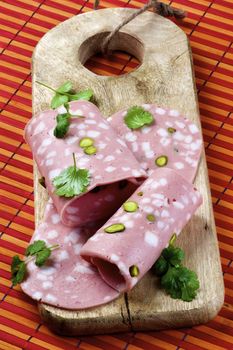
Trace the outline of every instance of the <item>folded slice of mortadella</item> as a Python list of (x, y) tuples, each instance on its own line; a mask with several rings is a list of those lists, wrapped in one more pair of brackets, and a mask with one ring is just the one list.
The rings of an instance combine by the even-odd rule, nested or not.
[(56, 209), (51, 202), (47, 204), (44, 222), (39, 225), (32, 238), (31, 242), (38, 240), (45, 240), (48, 246), (59, 244), (59, 249), (54, 250), (51, 255), (45, 266), (38, 268), (33, 261), (29, 262), (27, 266), (28, 274), (26, 279), (21, 285), (24, 292), (32, 298), (38, 301), (58, 307), (72, 310), (88, 308), (104, 304), (118, 297), (119, 293), (104, 282), (95, 267), (80, 257), (80, 249), (93, 232), (98, 228), (93, 227), (88, 229), (80, 228), (70, 228), (63, 225), (59, 219)]
[[(64, 107), (57, 110), (49, 110), (41, 113), (30, 121), (26, 127), (25, 132), (25, 139), (30, 146), (41, 175), (45, 178), (46, 187), (64, 224), (70, 226), (84, 225), (89, 222), (99, 220), (111, 216), (119, 207), (123, 201), (131, 195), (141, 182), (141, 178), (145, 178), (146, 174), (134, 156), (123, 141), (118, 136), (108, 122), (103, 119), (99, 110), (94, 104), (84, 101), (77, 101), (69, 103), (69, 111), (72, 116), (68, 132), (64, 138), (56, 138), (53, 133), (56, 125), (56, 117), (58, 113), (66, 113)], [(74, 154), (78, 168), (88, 170), (90, 177), (90, 182), (85, 193), (70, 198), (60, 197), (55, 194), (53, 183), (53, 179), (70, 166), (73, 166), (73, 158), (72, 154)], [(84, 147), (86, 142), (92, 144), (91, 153)]]
[(162, 251), (168, 244), (171, 237), (175, 232), (177, 236), (195, 212), (202, 202), (201, 195), (193, 186), (190, 182), (186, 181), (183, 177), (173, 170), (166, 168), (162, 168), (151, 173), (150, 178), (145, 181), (137, 190), (94, 236), (90, 238), (81, 250), (81, 256), (97, 267), (104, 281), (117, 291), (121, 292), (129, 290), (143, 277), (160, 255)]
[(108, 119), (111, 125), (125, 142), (145, 170), (151, 171), (163, 166), (173, 169), (180, 173), (187, 180), (191, 182), (194, 180), (197, 170), (202, 148), (202, 137), (196, 125), (185, 117), (182, 116), (178, 111), (169, 109), (161, 108), (153, 104), (145, 104), (140, 107), (152, 114), (154, 118), (154, 122), (152, 125), (143, 127), (138, 129), (132, 130), (127, 126), (124, 119), (127, 114), (127, 110), (117, 112)]

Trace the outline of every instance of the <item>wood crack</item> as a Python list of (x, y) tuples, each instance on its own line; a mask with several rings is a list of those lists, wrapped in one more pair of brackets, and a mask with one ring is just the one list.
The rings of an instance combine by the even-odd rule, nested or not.
[(128, 325), (130, 326), (130, 330), (133, 331), (133, 327), (132, 322), (130, 311), (129, 304), (128, 295), (126, 292), (124, 295), (125, 304), (127, 312), (128, 318)]

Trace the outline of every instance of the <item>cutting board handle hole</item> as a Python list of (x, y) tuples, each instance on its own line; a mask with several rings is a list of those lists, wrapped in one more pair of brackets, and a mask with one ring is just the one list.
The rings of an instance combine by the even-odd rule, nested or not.
[[(110, 33), (108, 32), (102, 32), (88, 38), (81, 44), (78, 53), (78, 58), (84, 67), (89, 70), (98, 75), (118, 75), (128, 73), (135, 70), (142, 64), (144, 55), (144, 46), (142, 42), (137, 38), (129, 34), (120, 32), (115, 35), (110, 44), (110, 49), (113, 53), (108, 57), (104, 56), (101, 51), (101, 46), (105, 37)], [(102, 60), (103, 65), (103, 69), (96, 69), (95, 64), (96, 59), (100, 64)], [(119, 63), (122, 59), (122, 64), (119, 68)], [(127, 66), (126, 70), (125, 68), (126, 64)]]

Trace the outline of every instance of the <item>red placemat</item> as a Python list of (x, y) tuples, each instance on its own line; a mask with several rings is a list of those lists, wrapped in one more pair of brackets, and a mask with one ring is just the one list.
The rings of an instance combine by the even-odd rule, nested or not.
[[(1, 46), (0, 69), (0, 105), (1, 109), (0, 128), (0, 224), (1, 231), (0, 252), (0, 350), (42, 350), (75, 349), (96, 350), (100, 349), (113, 350), (202, 349), (220, 350), (233, 348), (233, 268), (232, 264), (233, 250), (233, 126), (232, 101), (233, 97), (233, 50), (232, 46), (233, 28), (233, 2), (229, 0), (220, 0), (210, 1), (204, 0), (186, 1), (182, 0), (170, 1), (171, 5), (188, 10), (188, 16), (180, 25), (189, 37), (193, 53), (200, 110), (207, 157), (212, 196), (226, 290), (225, 304), (217, 317), (206, 325), (185, 329), (151, 332), (72, 338), (59, 337), (53, 334), (41, 323), (35, 303), (22, 293), (19, 287), (11, 288), (10, 275), (11, 257), (17, 253), (22, 254), (29, 241), (34, 229), (32, 163), (31, 154), (23, 139), (23, 130), (26, 123), (31, 117), (31, 77), (30, 64), (32, 52), (39, 39), (50, 29), (65, 19), (82, 12), (92, 11), (93, 1), (41, 0), (1, 0), (0, 5), (0, 34)], [(89, 67), (100, 74), (120, 74), (135, 67), (137, 61), (124, 54), (119, 54), (111, 64), (107, 60), (98, 58), (89, 61)], [(131, 1), (111, 0), (101, 2), (101, 7), (141, 7), (144, 1)]]

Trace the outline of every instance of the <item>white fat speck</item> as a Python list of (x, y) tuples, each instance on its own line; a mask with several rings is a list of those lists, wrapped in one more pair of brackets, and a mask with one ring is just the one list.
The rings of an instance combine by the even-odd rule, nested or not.
[(167, 137), (168, 135), (168, 134), (167, 130), (163, 128), (159, 128), (157, 131), (157, 134), (163, 137)]
[(53, 287), (53, 283), (50, 281), (44, 281), (42, 284), (42, 288), (44, 289), (48, 289)]
[(129, 132), (125, 134), (125, 139), (130, 142), (133, 142), (137, 140), (137, 136), (131, 132)]
[(79, 138), (75, 136), (69, 136), (65, 138), (65, 140), (66, 144), (70, 145), (74, 143), (78, 142), (78, 140)]
[(58, 261), (61, 261), (69, 259), (69, 255), (67, 251), (65, 250), (60, 250), (57, 254), (56, 258), (57, 258)]
[(156, 113), (160, 115), (164, 115), (166, 112), (167, 111), (161, 108), (156, 108)]
[(96, 157), (99, 161), (100, 160), (104, 158), (104, 155), (102, 154), (97, 154)]
[(51, 180), (57, 176), (61, 173), (62, 169), (54, 169), (50, 171), (49, 174), (49, 179)]
[(47, 238), (49, 239), (53, 239), (58, 237), (58, 232), (56, 230), (52, 230), (47, 233)]
[(154, 198), (164, 200), (165, 196), (163, 194), (157, 193), (153, 193), (150, 195)]
[(184, 139), (184, 134), (179, 131), (176, 131), (173, 135), (173, 139), (180, 141), (183, 141)]
[(137, 152), (139, 147), (138, 148), (138, 144), (139, 143), (135, 142), (133, 143), (132, 143), (131, 147), (133, 152)]
[(79, 168), (85, 167), (88, 162), (89, 164), (90, 158), (84, 157), (83, 157), (77, 161), (77, 164)]
[(86, 131), (84, 130), (79, 130), (78, 134), (80, 138), (81, 137), (85, 137), (86, 135)]
[(54, 214), (51, 216), (51, 220), (53, 224), (56, 224), (60, 222), (60, 218), (59, 214)]
[(110, 162), (116, 159), (115, 158), (115, 157), (111, 155), (107, 155), (109, 156), (105, 157), (103, 161), (106, 162)]
[(122, 167), (122, 170), (125, 171), (129, 171), (130, 169), (130, 167)]
[(41, 292), (37, 291), (38, 292), (35, 292), (32, 294), (32, 298), (36, 300), (40, 300), (42, 298), (43, 294)]
[(142, 142), (141, 147), (144, 152), (146, 152), (151, 150), (150, 142)]
[(93, 138), (98, 137), (100, 134), (100, 132), (95, 130), (90, 130), (87, 132), (87, 136)]
[(170, 110), (169, 113), (170, 116), (174, 117), (178, 117), (180, 115), (178, 111), (176, 110)]
[(154, 157), (154, 152), (152, 149), (151, 151), (147, 151), (145, 154), (146, 158), (150, 159)]
[(49, 276), (55, 273), (56, 271), (57, 270), (53, 267), (43, 266), (40, 268), (41, 273), (47, 276)]
[(96, 175), (95, 178), (97, 180), (102, 179), (102, 176), (100, 175)]
[(77, 255), (79, 255), (80, 252), (83, 245), (84, 244), (76, 244), (72, 247), (74, 248), (74, 253)]
[(160, 207), (164, 205), (164, 201), (157, 199), (156, 199), (152, 201), (152, 204), (157, 207)]
[(75, 207), (68, 206), (66, 209), (66, 212), (69, 214), (76, 214), (79, 210), (79, 208)]
[(76, 228), (67, 235), (66, 236), (64, 240), (65, 243), (69, 243), (70, 242), (74, 244), (79, 240), (80, 229), (78, 228)]
[(163, 138), (165, 137), (161, 138), (159, 142), (161, 142), (159, 143), (166, 147), (167, 146), (171, 143), (171, 139), (169, 138)]
[(174, 218), (169, 218), (168, 220), (170, 224), (173, 224), (175, 222)]
[(192, 142), (190, 145), (190, 148), (194, 151), (198, 150), (200, 148), (200, 144), (196, 142)]
[(178, 162), (174, 163), (174, 166), (178, 169), (183, 169), (184, 168), (184, 164), (181, 162)]
[(104, 297), (104, 301), (109, 301), (111, 298), (111, 296), (108, 296), (108, 295)]
[(145, 206), (144, 208), (143, 206), (143, 211), (147, 213), (149, 213), (153, 212), (153, 208), (150, 206)]
[(174, 127), (174, 124), (172, 122), (168, 121), (166, 121), (165, 124), (167, 127)]
[(194, 161), (191, 163), (191, 167), (196, 167), (198, 163), (197, 161)]
[(50, 152), (46, 155), (46, 159), (54, 157), (58, 154), (57, 153), (56, 151), (52, 151)]
[(150, 110), (150, 106), (151, 108), (150, 104), (143, 104), (142, 107), (146, 110)]
[(121, 145), (125, 147), (127, 147), (126, 144), (122, 139), (118, 138), (117, 139), (116, 141)]
[(39, 272), (38, 274), (37, 272), (36, 278), (39, 280), (43, 281), (47, 280), (47, 279), (46, 275), (43, 274)]
[(88, 116), (92, 118), (96, 117), (96, 114), (94, 112), (90, 112), (89, 111)]
[(177, 202), (172, 202), (173, 206), (179, 209), (184, 209), (184, 205), (180, 202), (176, 201)]
[(92, 119), (87, 119), (86, 121), (85, 119), (85, 124), (94, 125), (96, 124), (96, 121)]
[(95, 235), (91, 237), (90, 236), (89, 241), (98, 241), (99, 239), (99, 235)]
[(165, 227), (165, 223), (162, 221), (158, 221), (157, 224), (158, 229), (163, 229)]
[(197, 202), (197, 197), (194, 195), (192, 195), (191, 198), (193, 204), (196, 204)]
[(139, 171), (135, 169), (132, 170), (132, 174), (134, 177), (138, 177), (142, 175), (143, 174)]
[(154, 234), (149, 231), (146, 231), (144, 241), (149, 245), (155, 247), (157, 246), (159, 242), (158, 237), (154, 235)]
[(183, 129), (184, 127), (185, 129), (185, 124), (184, 123), (179, 121), (175, 121), (175, 123), (178, 127)]
[[(159, 183), (155, 181), (151, 180), (153, 181), (151, 185), (152, 190), (153, 189), (157, 189), (159, 185)], [(147, 184), (148, 185), (149, 185), (148, 181)]]
[(36, 134), (41, 132), (45, 130), (46, 128), (46, 127), (45, 123), (41, 121), (36, 127), (34, 130), (33, 134), (36, 135)]
[(119, 149), (116, 149), (115, 152), (117, 154), (121, 154), (123, 152)]
[(37, 150), (37, 154), (39, 155), (43, 154), (46, 150), (46, 147), (39, 146)]
[(83, 123), (80, 124), (76, 126), (78, 130), (84, 130), (88, 127)]
[(164, 209), (163, 211), (162, 209), (161, 216), (163, 218), (171, 216), (170, 215), (168, 211), (169, 210)]
[(46, 167), (47, 166), (50, 166), (54, 164), (54, 163), (53, 159), (47, 159), (45, 162)]
[(75, 278), (69, 275), (70, 276), (66, 276), (65, 279), (67, 282), (74, 282), (77, 280)]
[(110, 202), (114, 201), (115, 197), (113, 195), (109, 194), (104, 197), (105, 201)]
[(46, 302), (50, 302), (54, 303), (57, 302), (57, 298), (53, 295), (51, 294), (47, 294), (44, 298), (44, 299)]
[(189, 212), (186, 216), (186, 220), (189, 221), (191, 217), (191, 214)]
[(187, 143), (191, 143), (193, 139), (191, 135), (189, 135), (185, 137), (184, 142)]
[(146, 134), (150, 132), (151, 131), (151, 127), (147, 126), (149, 127), (145, 126), (142, 128), (141, 127), (141, 132), (144, 134)]
[(41, 144), (42, 147), (45, 147), (49, 145), (53, 142), (52, 139), (48, 138), (46, 139), (44, 139)]
[(80, 264), (81, 263), (77, 263), (73, 271), (76, 272), (83, 274), (94, 274), (95, 272), (91, 269), (90, 268)]
[(111, 261), (115, 262), (120, 260), (119, 256), (115, 254), (112, 254), (110, 257)]
[(198, 133), (199, 130), (198, 129), (196, 125), (195, 124), (191, 124), (188, 126), (191, 133), (193, 134)]
[(106, 143), (100, 142), (98, 145), (98, 149), (105, 149), (107, 145)]
[(84, 112), (80, 109), (74, 109), (71, 107), (69, 111), (71, 115), (82, 116), (84, 115)]
[(159, 184), (162, 186), (166, 186), (168, 183), (166, 179), (165, 178), (161, 178), (159, 181)]
[(141, 203), (146, 204), (150, 203), (151, 201), (151, 199), (149, 198), (143, 198), (141, 201)]
[(153, 179), (148, 178), (146, 182), (147, 185), (151, 185), (154, 181)]
[(57, 114), (62, 114), (67, 113), (67, 112), (66, 108), (62, 105), (63, 106), (60, 106), (55, 110), (59, 113)]
[(130, 220), (126, 221), (125, 220), (124, 224), (126, 228), (126, 229), (131, 228), (135, 227), (134, 226), (134, 222)]
[(64, 154), (66, 156), (70, 156), (72, 153), (73, 152), (72, 149), (66, 148)]
[(110, 166), (106, 168), (105, 171), (110, 173), (116, 170), (116, 168), (111, 166)]
[(36, 265), (32, 262), (29, 262), (27, 267), (29, 272), (31, 272), (37, 269)]
[(193, 163), (193, 159), (189, 157), (186, 157), (185, 160), (188, 164), (192, 164)]
[(99, 127), (103, 129), (108, 130), (109, 129), (109, 125), (108, 125), (105, 123), (102, 122), (98, 124)]
[(123, 273), (128, 274), (129, 274), (129, 272), (126, 266), (123, 262), (119, 262), (117, 265), (118, 267)]
[(187, 205), (188, 203), (189, 205), (189, 200), (187, 196), (186, 195), (182, 195), (181, 198), (182, 202)]

